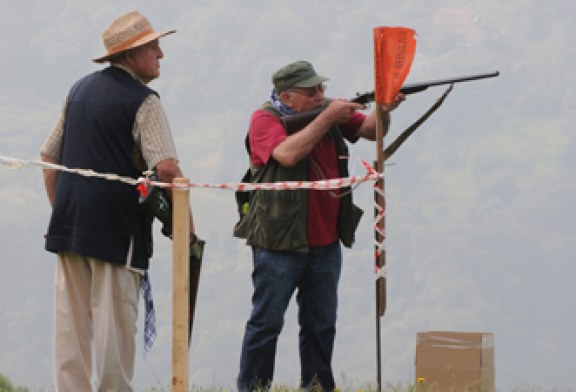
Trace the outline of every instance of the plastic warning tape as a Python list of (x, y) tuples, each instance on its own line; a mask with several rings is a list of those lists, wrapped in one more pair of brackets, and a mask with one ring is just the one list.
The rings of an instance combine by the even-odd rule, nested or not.
[(366, 162), (362, 161), (362, 164), (368, 169), (368, 173), (363, 176), (353, 176), (345, 178), (339, 178), (311, 181), (285, 181), (270, 183), (203, 183), (191, 182), (187, 184), (176, 184), (150, 180), (148, 177), (141, 177), (136, 179), (111, 173), (99, 173), (90, 169), (70, 168), (62, 165), (39, 161), (23, 160), (0, 156), (0, 164), (13, 169), (20, 169), (25, 167), (36, 166), (46, 169), (58, 170), (66, 172), (73, 173), (87, 177), (92, 177), (121, 182), (136, 186), (141, 184), (146, 187), (153, 186), (165, 188), (208, 188), (238, 191), (273, 190), (273, 191), (299, 189), (322, 190), (333, 190), (341, 188), (348, 187), (369, 181), (375, 181), (379, 179), (381, 175), (373, 170)]

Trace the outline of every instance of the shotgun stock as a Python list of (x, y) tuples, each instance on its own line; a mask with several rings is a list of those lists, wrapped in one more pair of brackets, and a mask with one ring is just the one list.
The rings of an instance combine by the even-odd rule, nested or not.
[[(499, 76), (499, 71), (496, 71), (488, 73), (478, 74), (460, 77), (436, 80), (411, 84), (407, 84), (401, 87), (400, 92), (406, 95), (421, 92), (426, 90), (430, 87), (457, 83), (495, 77)], [(282, 116), (281, 120), (289, 135), (303, 128), (316, 118), (326, 107), (319, 108), (294, 114)], [(365, 104), (375, 101), (375, 92), (371, 91), (362, 94), (358, 93), (354, 98), (350, 99), (350, 102)]]

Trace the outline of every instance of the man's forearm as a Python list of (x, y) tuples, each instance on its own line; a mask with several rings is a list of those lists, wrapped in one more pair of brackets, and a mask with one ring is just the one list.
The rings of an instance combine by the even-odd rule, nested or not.
[[(364, 138), (368, 140), (375, 140), (376, 136), (376, 111), (374, 111), (365, 119), (361, 126), (356, 134), (359, 138), (360, 137)], [(389, 112), (383, 110), (382, 115), (383, 135), (385, 136), (389, 130), (390, 120), (390, 116)]]
[(279, 145), (274, 150), (272, 154), (275, 160), (277, 160), (282, 166), (290, 167), (295, 165), (310, 154), (314, 147), (327, 131), (331, 125), (329, 121), (321, 116), (318, 116), (303, 129), (300, 131), (289, 136)]
[[(56, 185), (58, 179), (59, 171), (51, 169), (44, 169), (43, 174), (45, 187), (50, 205), (53, 207), (54, 201), (54, 197)], [(58, 162), (47, 155), (41, 153), (41, 159), (45, 162), (57, 164)]]

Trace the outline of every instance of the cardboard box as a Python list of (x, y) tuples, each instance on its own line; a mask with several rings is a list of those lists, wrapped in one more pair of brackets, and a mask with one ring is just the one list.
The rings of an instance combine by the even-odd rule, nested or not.
[(494, 339), (492, 333), (432, 331), (428, 332), (418, 332), (417, 337), (415, 364), (415, 385), (418, 391), (457, 392), (461, 391), (472, 392), (491, 392), (495, 391), (494, 382)]

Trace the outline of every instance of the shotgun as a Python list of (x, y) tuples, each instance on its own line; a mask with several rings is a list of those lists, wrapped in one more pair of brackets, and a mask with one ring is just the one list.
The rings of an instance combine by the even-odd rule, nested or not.
[[(401, 87), (400, 92), (406, 95), (421, 92), (433, 86), (445, 85), (481, 79), (496, 77), (499, 75), (499, 71), (496, 71), (488, 73), (478, 74), (460, 77), (436, 80), (411, 84), (407, 84)], [(285, 115), (280, 118), (289, 135), (303, 128), (316, 118), (325, 108), (325, 106), (291, 115)], [(363, 104), (365, 105), (375, 100), (375, 92), (371, 91), (362, 94), (357, 93), (356, 97), (350, 99), (350, 102)]]

